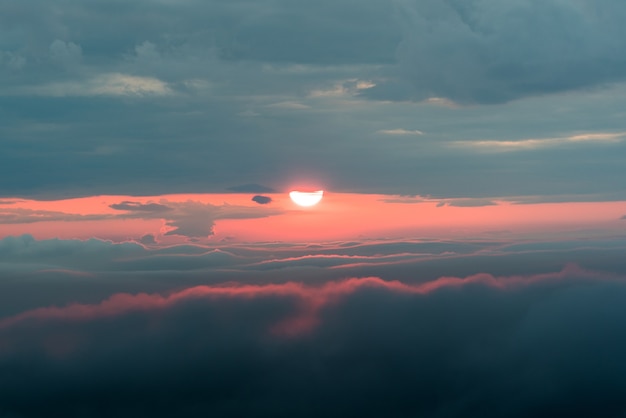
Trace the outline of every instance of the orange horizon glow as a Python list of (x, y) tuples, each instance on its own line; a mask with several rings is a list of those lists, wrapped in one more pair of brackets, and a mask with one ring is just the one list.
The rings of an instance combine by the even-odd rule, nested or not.
[[(392, 196), (342, 193), (325, 194), (324, 199), (312, 208), (302, 208), (294, 205), (288, 194), (282, 193), (266, 194), (272, 202), (263, 205), (253, 202), (251, 194), (176, 194), (156, 196), (96, 196), (48, 201), (17, 199), (0, 199), (0, 238), (13, 235), (31, 234), (37, 239), (79, 239), (98, 238), (119, 241), (136, 240), (145, 234), (152, 234), (159, 243), (167, 244), (186, 241), (185, 236), (165, 235), (173, 229), (169, 216), (177, 216), (184, 222), (212, 222), (214, 234), (197, 238), (202, 242), (260, 242), (275, 241), (298, 242), (341, 240), (368, 238), (445, 238), (464, 237), (483, 238), (509, 234), (518, 235), (531, 234), (547, 236), (575, 231), (591, 231), (604, 236), (626, 231), (626, 221), (620, 220), (626, 213), (626, 202), (580, 202), (517, 204), (505, 201), (495, 201), (493, 205), (472, 207), (443, 204), (443, 200), (427, 199), (405, 202)], [(124, 202), (135, 204), (182, 208), (170, 213), (119, 210), (110, 207)]]

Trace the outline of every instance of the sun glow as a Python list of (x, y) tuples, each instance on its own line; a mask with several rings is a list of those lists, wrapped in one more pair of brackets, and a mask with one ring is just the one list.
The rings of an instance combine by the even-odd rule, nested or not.
[(322, 200), (323, 194), (323, 190), (317, 190), (319, 191), (310, 192), (290, 191), (289, 195), (292, 201), (296, 204), (303, 207), (309, 207), (313, 206), (317, 204)]

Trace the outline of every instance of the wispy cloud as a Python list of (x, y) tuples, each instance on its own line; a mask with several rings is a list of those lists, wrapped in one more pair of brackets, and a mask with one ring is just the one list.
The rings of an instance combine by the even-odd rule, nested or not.
[(337, 84), (331, 88), (321, 89), (315, 89), (310, 92), (310, 97), (341, 97), (346, 96), (351, 94), (350, 90), (345, 86), (341, 84)]
[(562, 146), (580, 143), (602, 143), (607, 144), (623, 142), (626, 136), (626, 132), (617, 132), (611, 133), (601, 132), (597, 132), (560, 137), (542, 138), (532, 138), (517, 140), (473, 140), (457, 141), (451, 142), (450, 146), (455, 147), (469, 148), (486, 152), (509, 152), (529, 150)]
[(424, 134), (425, 133), (419, 130), (410, 130), (399, 128), (394, 129), (381, 130), (377, 131), (377, 133), (385, 135), (400, 136), (409, 136), (411, 135), (420, 136)]
[(135, 97), (172, 95), (174, 92), (166, 82), (154, 77), (149, 77), (137, 76), (120, 73), (107, 73), (95, 76), (88, 79), (79, 81), (55, 82), (39, 86), (30, 86), (18, 90), (14, 93), (21, 94), (43, 96), (61, 97), (72, 96), (128, 96)]
[(292, 101), (284, 101), (282, 102), (275, 103), (265, 106), (268, 108), (286, 109), (297, 110), (308, 109), (311, 107), (309, 106), (298, 102)]

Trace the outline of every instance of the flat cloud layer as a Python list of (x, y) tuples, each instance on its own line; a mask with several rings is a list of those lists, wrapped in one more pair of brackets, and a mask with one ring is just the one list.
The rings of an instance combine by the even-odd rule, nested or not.
[(185, 416), (395, 416), (554, 416), (554, 411), (569, 416), (614, 416), (624, 411), (622, 395), (626, 385), (622, 356), (626, 343), (621, 331), (626, 324), (626, 287), (623, 277), (598, 274), (571, 267), (557, 273), (520, 277), (499, 277), (483, 274), (463, 279), (444, 278), (421, 285), (408, 285), (371, 278), (332, 282), (316, 288), (293, 283), (260, 286), (236, 285), (190, 288), (163, 296), (118, 294), (100, 303), (33, 310), (0, 321), (0, 412), (7, 416), (32, 417), (53, 413), (69, 416)]
[[(459, 417), (472, 416), (554, 416), (554, 411), (569, 416), (615, 416), (624, 411), (625, 372), (621, 358), (626, 345), (622, 330), (626, 324), (626, 273), (622, 259), (626, 244), (622, 237), (545, 241), (493, 239), (467, 240), (377, 240), (322, 242), (311, 244), (271, 242), (231, 242), (164, 245), (151, 236), (139, 238), (144, 243), (91, 240), (36, 239), (26, 235), (0, 239), (0, 416), (27, 418), (53, 414), (71, 417), (150, 416), (391, 416)], [(164, 213), (161, 206), (122, 200), (120, 210)]]

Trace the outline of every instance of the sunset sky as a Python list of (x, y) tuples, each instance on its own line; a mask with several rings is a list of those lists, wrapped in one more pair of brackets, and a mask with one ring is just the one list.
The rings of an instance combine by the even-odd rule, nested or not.
[[(0, 418), (71, 417), (483, 417), (613, 417), (626, 415), (626, 333), (626, 1), (617, 0), (11, 0), (0, 2)], [(310, 207), (299, 206), (288, 194), (324, 190), (322, 201)]]

